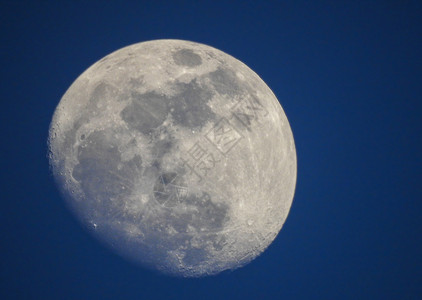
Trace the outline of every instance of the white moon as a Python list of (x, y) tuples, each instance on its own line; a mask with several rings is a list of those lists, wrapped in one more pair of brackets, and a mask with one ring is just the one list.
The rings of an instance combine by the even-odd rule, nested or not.
[(49, 135), (50, 164), (58, 186), (72, 210), (94, 235), (124, 257), (158, 271), (177, 276), (205, 276), (245, 265), (265, 250), (277, 235), (286, 219), (293, 199), (297, 168), (294, 140), (286, 115), (270, 88), (246, 65), (229, 55), (206, 45), (180, 40), (157, 40), (130, 45), (105, 57), (86, 70), (65, 93), (56, 109), (51, 123)]

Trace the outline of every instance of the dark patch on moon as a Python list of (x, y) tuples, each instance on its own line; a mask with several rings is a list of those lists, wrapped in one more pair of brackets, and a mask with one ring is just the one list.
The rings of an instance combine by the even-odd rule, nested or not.
[(221, 251), (227, 243), (226, 237), (222, 235), (221, 236), (215, 235), (214, 235), (209, 238), (213, 240), (213, 247), (215, 251)]
[(130, 127), (139, 131), (146, 135), (151, 133), (155, 129), (163, 123), (167, 116), (168, 112), (168, 99), (164, 96), (158, 94), (154, 92), (149, 92), (144, 94), (132, 93), (132, 102), (122, 110), (120, 114), (122, 118)]
[(183, 259), (183, 263), (188, 266), (195, 266), (199, 265), (205, 261), (206, 261), (208, 252), (203, 249), (197, 248), (192, 248), (187, 250)]
[[(83, 109), (82, 113), (75, 121), (73, 126), (65, 135), (65, 140), (64, 145), (65, 149), (71, 149), (75, 143), (77, 139), (76, 133), (82, 126), (89, 123), (91, 119), (99, 114), (101, 110), (98, 108), (102, 101), (109, 99), (112, 101), (120, 99), (118, 90), (112, 86), (104, 82), (102, 82), (96, 86), (90, 95), (90, 97), (86, 107)], [(82, 141), (87, 137), (83, 133), (78, 139)]]
[(205, 89), (199, 85), (196, 79), (188, 83), (177, 83), (178, 88), (180, 89), (180, 93), (173, 97), (169, 102), (173, 118), (177, 124), (192, 129), (202, 127), (209, 120), (213, 120), (217, 117), (215, 114), (207, 104), (210, 99), (212, 98), (213, 94), (210, 90)]
[(82, 190), (86, 197), (87, 201), (91, 201), (95, 203), (102, 202), (98, 207), (106, 207), (117, 198), (123, 199), (131, 193), (134, 184), (134, 180), (142, 168), (142, 161), (140, 157), (136, 156), (131, 160), (123, 162), (118, 148), (118, 141), (113, 139), (113, 133), (108, 131), (94, 131), (88, 136), (78, 148), (78, 163), (74, 168), (72, 172), (73, 178), (78, 181)]
[(121, 94), (119, 90), (113, 86), (105, 82), (100, 82), (96, 87), (91, 94), (87, 109), (92, 114), (99, 113), (98, 107), (102, 104), (100, 103), (108, 100), (112, 102), (115, 101), (120, 102), (118, 101), (123, 101), (125, 99)]
[(90, 109), (89, 108), (90, 113), (92, 111), (93, 113), (97, 111), (97, 109), (96, 109), (99, 102), (105, 98), (106, 94), (110, 89), (108, 85), (106, 83), (102, 82), (103, 83), (98, 84), (91, 94), (91, 95), (88, 106)]
[(242, 85), (235, 73), (231, 70), (224, 68), (220, 67), (215, 71), (211, 72), (207, 75), (215, 89), (220, 94), (231, 96), (243, 94), (244, 90), (241, 86)]
[(171, 113), (175, 124), (186, 127), (190, 129), (201, 127), (209, 120), (213, 120), (216, 116), (207, 104), (213, 95), (212, 91), (202, 88), (195, 79), (188, 83), (174, 82), (180, 92), (171, 98), (153, 92), (149, 92), (144, 94), (133, 94), (131, 102), (122, 110), (120, 114), (123, 120), (127, 123), (130, 128), (135, 129), (146, 135), (153, 133), (164, 121), (169, 113)]
[(168, 126), (161, 125), (159, 128), (153, 130), (149, 136), (149, 144), (151, 144), (151, 151), (154, 155), (154, 160), (152, 166), (159, 171), (162, 169), (162, 161), (165, 155), (171, 152), (176, 143), (175, 138), (170, 130)]
[(174, 62), (178, 65), (190, 67), (194, 67), (199, 65), (202, 64), (202, 60), (200, 56), (199, 55), (194, 53), (191, 49), (181, 49), (176, 52), (172, 55), (173, 57)]
[(159, 161), (164, 157), (164, 155), (170, 152), (174, 144), (170, 137), (166, 137), (166, 138), (158, 140), (153, 141), (153, 152), (156, 158), (156, 160), (160, 160)]

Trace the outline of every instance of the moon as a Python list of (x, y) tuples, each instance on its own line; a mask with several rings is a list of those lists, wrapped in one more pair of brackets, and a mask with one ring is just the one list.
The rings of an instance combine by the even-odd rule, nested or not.
[(269, 87), (246, 65), (226, 53), (206, 45), (183, 40), (154, 40), (128, 46), (108, 55), (91, 66), (77, 78), (63, 96), (55, 111), (50, 125), (48, 142), (50, 167), (56, 183), (70, 209), (86, 228), (104, 244), (123, 257), (153, 270), (179, 277), (200, 277), (243, 266), (258, 256), (271, 244), (284, 224), (290, 209), (295, 191), (297, 168), (296, 152), (291, 128), (281, 105)]

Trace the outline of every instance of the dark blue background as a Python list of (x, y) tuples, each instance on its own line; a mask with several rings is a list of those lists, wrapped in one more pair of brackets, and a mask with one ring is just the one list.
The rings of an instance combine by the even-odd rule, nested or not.
[[(0, 299), (372, 299), (422, 299), (421, 178), (422, 6), (420, 1), (245, 1), (129, 1), (5, 1), (0, 3), (1, 119)], [(49, 173), (46, 144), (49, 122), (61, 96), (80, 73), (107, 54), (129, 44), (160, 38), (186, 39), (211, 45), (241, 60), (258, 73), (274, 92), (285, 109), (295, 137), (298, 160), (298, 179), (293, 206), (284, 228), (266, 252), (244, 268), (203, 279), (180, 279), (163, 276), (140, 268), (111, 253), (83, 230), (64, 205)]]

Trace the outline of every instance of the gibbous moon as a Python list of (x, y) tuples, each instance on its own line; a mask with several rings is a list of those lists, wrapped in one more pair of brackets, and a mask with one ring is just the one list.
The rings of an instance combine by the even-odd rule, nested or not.
[(50, 163), (57, 185), (71, 209), (92, 234), (122, 256), (151, 269), (175, 276), (194, 277), (215, 274), (227, 269), (235, 269), (248, 263), (264, 251), (276, 237), (287, 217), (295, 190), (297, 167), (295, 146), (290, 126), (282, 107), (268, 86), (246, 65), (229, 55), (210, 46), (182, 40), (156, 40), (136, 44), (123, 48), (101, 59), (81, 74), (65, 93), (56, 109), (51, 123), (48, 142)]

